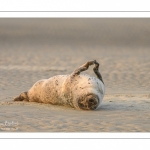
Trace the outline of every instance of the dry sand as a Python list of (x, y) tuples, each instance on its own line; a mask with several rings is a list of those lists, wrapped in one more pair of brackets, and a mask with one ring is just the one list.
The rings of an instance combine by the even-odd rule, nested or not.
[[(150, 132), (150, 41), (150, 19), (0, 19), (0, 131), (4, 132), (87, 132)], [(72, 108), (47, 104), (32, 103), (24, 102), (13, 102), (13, 98), (22, 92), (27, 90), (38, 80), (51, 77), (55, 75), (64, 74), (69, 74), (75, 69), (87, 61), (94, 59), (101, 63), (100, 70), (104, 80), (106, 88), (106, 94), (104, 98), (100, 109), (96, 111), (88, 111), (76, 110)], [(93, 75), (92, 66), (86, 73)]]

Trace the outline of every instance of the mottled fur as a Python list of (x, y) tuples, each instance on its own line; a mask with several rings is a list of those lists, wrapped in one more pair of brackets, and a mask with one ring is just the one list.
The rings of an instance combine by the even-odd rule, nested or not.
[[(25, 100), (31, 102), (31, 101), (35, 102), (48, 103), (60, 105), (68, 105), (75, 108), (87, 110), (93, 110), (97, 108), (99, 108), (100, 104), (102, 101), (105, 91), (104, 83), (101, 75), (99, 71), (98, 70), (99, 64), (95, 61), (90, 61), (88, 62), (77, 69), (71, 74), (69, 75), (60, 75), (52, 77), (48, 79), (44, 79), (36, 82), (31, 88), (28, 92), (24, 92), (14, 99), (14, 101), (21, 101)], [(89, 76), (90, 75), (83, 74), (79, 74), (83, 71), (87, 70), (89, 66), (95, 64), (95, 66), (93, 69), (98, 78)]]

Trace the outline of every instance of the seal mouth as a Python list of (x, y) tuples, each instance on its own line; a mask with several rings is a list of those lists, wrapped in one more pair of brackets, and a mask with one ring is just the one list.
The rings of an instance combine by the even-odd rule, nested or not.
[(80, 109), (87, 110), (93, 110), (97, 108), (99, 101), (98, 97), (96, 95), (90, 94), (91, 95), (87, 95), (83, 98), (78, 100), (78, 105)]

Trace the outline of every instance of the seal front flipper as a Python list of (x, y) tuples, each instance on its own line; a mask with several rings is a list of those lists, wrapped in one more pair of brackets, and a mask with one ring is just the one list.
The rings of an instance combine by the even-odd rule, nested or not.
[(88, 61), (88, 62), (84, 64), (73, 72), (72, 74), (74, 75), (78, 75), (82, 72), (88, 69), (90, 65), (91, 65), (95, 64), (95, 60), (91, 61)]
[(102, 78), (102, 76), (99, 71), (99, 64), (95, 59), (95, 63), (94, 61), (95, 65), (95, 68), (94, 66), (93, 70), (95, 73), (98, 79), (100, 79), (104, 85), (104, 82)]

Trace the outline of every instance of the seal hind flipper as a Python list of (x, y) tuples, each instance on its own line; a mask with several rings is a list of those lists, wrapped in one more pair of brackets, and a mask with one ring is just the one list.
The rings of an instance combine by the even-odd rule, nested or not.
[(22, 93), (13, 100), (15, 101), (29, 101), (28, 97), (27, 92), (24, 92)]

